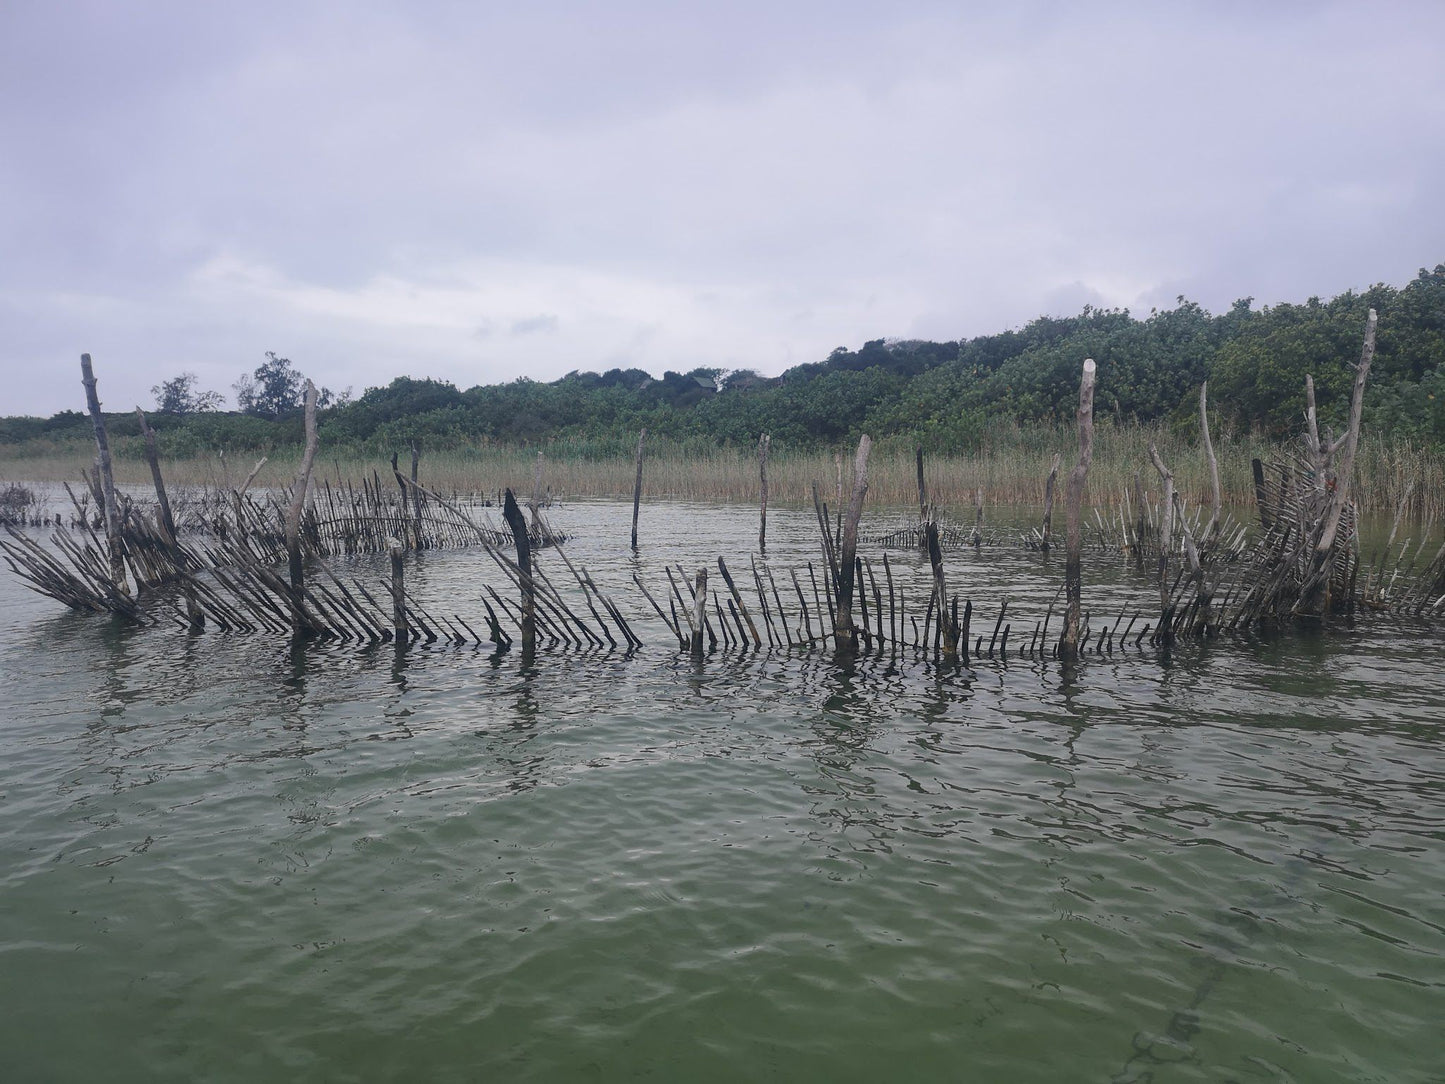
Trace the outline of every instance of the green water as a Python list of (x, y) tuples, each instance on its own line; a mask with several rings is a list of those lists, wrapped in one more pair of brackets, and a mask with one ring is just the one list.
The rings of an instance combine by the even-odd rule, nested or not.
[[(637, 654), (543, 652), (532, 668), (483, 648), (295, 647), (263, 637), (125, 629), (74, 614), (0, 579), (0, 1081), (471, 1080), (1429, 1081), (1445, 1079), (1445, 755), (1441, 631), (1384, 624), (1190, 645), (1166, 662), (1146, 651), (1093, 658), (1066, 677), (1056, 663), (982, 662), (961, 676), (907, 658), (840, 665), (818, 653), (718, 653), (697, 664), (675, 653), (629, 577), (659, 578), (664, 561), (745, 560), (757, 530), (749, 510), (683, 506), (645, 508), (643, 553), (627, 553), (629, 506), (581, 503), (553, 515), (576, 539), (569, 548), (627, 608), (648, 646)], [(949, 575), (990, 615), (1007, 596), (1016, 636), (1048, 606), (1059, 570), (1035, 553), (951, 554)], [(481, 582), (503, 583), (478, 553), (433, 553), (413, 562), (410, 580), (426, 603), (472, 615)], [(782, 570), (814, 558), (810, 517), (770, 515), (771, 562)], [(1095, 554), (1086, 571), (1097, 604), (1149, 593), (1118, 560)], [(911, 555), (899, 555), (901, 580), (922, 582)]]

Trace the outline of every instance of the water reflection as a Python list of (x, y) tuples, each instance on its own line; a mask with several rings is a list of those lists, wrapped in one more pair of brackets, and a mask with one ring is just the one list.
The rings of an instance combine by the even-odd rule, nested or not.
[[(649, 1051), (620, 1069), (707, 1075), (693, 1049), (745, 1076), (763, 1048), (779, 1073), (886, 1076), (906, 1056), (999, 1079), (1240, 1078), (1273, 1060), (1277, 1076), (1409, 1079), (1432, 1049), (1445, 948), (1441, 739), (1437, 639), (1362, 624), (1346, 635), (1271, 634), (1179, 648), (1166, 663), (1150, 652), (1093, 657), (1067, 675), (1053, 660), (976, 661), (970, 673), (899, 652), (837, 661), (829, 651), (720, 650), (696, 664), (639, 615), (649, 647), (637, 652), (477, 652), (432, 645), (287, 645), (264, 637), (122, 629), (76, 615), (32, 620), (5, 636), (0, 821), (7, 968), (0, 971), (0, 997), (49, 1051), (97, 1022), (112, 1053), (145, 1029), (207, 1058), (239, 1049), (274, 1076), (305, 1062), (364, 1076), (367, 1056), (395, 1046), (422, 1076), (457, 1075), (445, 1036), (468, 1035), (482, 1074), (566, 1078), (618, 1051)], [(613, 535), (573, 549), (625, 606), (646, 607), (626, 584), (680, 555), (658, 542), (623, 558)], [(978, 586), (1043, 612), (1052, 590), (1035, 590), (1031, 557), (962, 555)], [(414, 582), (443, 599), (474, 588), (474, 556), (432, 553)], [(728, 515), (703, 513), (697, 546), (737, 552)], [(163, 1005), (135, 994), (168, 975), (185, 996)], [(785, 530), (770, 525), (770, 561), (794, 564)]]

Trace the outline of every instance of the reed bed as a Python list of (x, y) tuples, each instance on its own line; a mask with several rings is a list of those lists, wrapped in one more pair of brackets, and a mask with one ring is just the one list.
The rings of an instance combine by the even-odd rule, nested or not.
[[(1067, 465), (1075, 455), (1077, 436), (1068, 430), (1039, 427), (1001, 427), (990, 441), (971, 455), (934, 455), (925, 448), (925, 477), (932, 502), (961, 514), (981, 488), (985, 505), (1039, 504), (1052, 455), (1059, 451)], [(1173, 468), (1178, 491), (1191, 504), (1209, 499), (1209, 472), (1204, 453), (1194, 437), (1156, 426), (1118, 426), (1099, 420), (1086, 498), (1094, 506), (1115, 507), (1138, 470), (1152, 489), (1147, 447), (1152, 441)], [(1360, 443), (1354, 495), (1364, 515), (1394, 515), (1406, 493), (1405, 516), (1414, 520), (1445, 520), (1445, 454), (1402, 440), (1365, 434)], [(644, 474), (645, 498), (745, 503), (757, 501), (759, 482), (755, 449), (723, 446), (701, 450), (660, 440), (648, 442)], [(442, 493), (494, 496), (505, 487), (530, 495), (536, 471), (537, 449), (488, 446), (426, 451), (420, 460), (423, 482)], [(636, 462), (628, 451), (605, 454), (557, 445), (544, 448), (541, 477), (544, 490), (557, 499), (631, 497)], [(837, 499), (840, 461), (846, 475), (850, 451), (790, 451), (775, 445), (769, 460), (770, 501), (784, 505), (809, 505), (814, 482), (829, 501)], [(1296, 446), (1238, 434), (1216, 438), (1224, 502), (1241, 508), (1254, 502), (1251, 458), (1269, 459)], [(869, 503), (907, 507), (917, 502), (914, 447), (889, 441), (875, 447), (870, 464)], [(164, 475), (178, 485), (234, 486), (249, 473), (258, 455), (163, 460)], [(0, 458), (0, 481), (51, 482), (76, 479), (90, 459), (78, 454)], [(348, 454), (328, 456), (324, 447), (316, 465), (318, 476), (341, 481), (367, 476), (384, 458)], [(285, 448), (273, 453), (255, 479), (259, 487), (282, 487), (294, 477), (300, 451)], [(118, 483), (147, 484), (150, 478), (144, 462), (119, 458), (114, 465)]]

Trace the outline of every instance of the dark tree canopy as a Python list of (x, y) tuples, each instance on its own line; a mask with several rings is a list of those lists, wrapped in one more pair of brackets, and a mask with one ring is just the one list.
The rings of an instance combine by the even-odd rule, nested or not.
[(199, 392), (197, 388), (198, 378), (194, 372), (186, 371), (151, 388), (156, 400), (156, 409), (163, 413), (180, 415), (221, 410), (225, 399), (220, 393), (212, 391)]
[[(449, 382), (403, 376), (325, 412), (322, 435), (335, 445), (384, 454), (420, 439), (433, 449), (503, 443), (536, 446), (561, 441), (585, 454), (626, 452), (640, 430), (700, 448), (725, 444), (750, 448), (762, 432), (771, 433), (777, 449), (832, 446), (866, 431), (876, 439), (923, 443), (940, 452), (967, 453), (1010, 424), (1069, 421), (1076, 406), (1078, 369), (1086, 356), (1098, 362), (1097, 412), (1107, 424), (1192, 423), (1199, 384), (1210, 381), (1210, 403), (1224, 427), (1280, 436), (1297, 432), (1304, 407), (1304, 377), (1314, 376), (1322, 425), (1342, 424), (1368, 308), (1379, 312), (1378, 346), (1365, 405), (1370, 429), (1445, 447), (1445, 264), (1399, 288), (1381, 284), (1362, 292), (1259, 308), (1243, 298), (1218, 317), (1181, 296), (1174, 307), (1138, 316), (1125, 310), (1086, 308), (1076, 316), (1043, 316), (1019, 328), (959, 341), (872, 339), (769, 378), (750, 369), (678, 368), (657, 377), (636, 368), (572, 372), (552, 383), (527, 379), (460, 390)], [(193, 374), (187, 373), (154, 389), (163, 409), (175, 415), (157, 428), (174, 449), (269, 447), (298, 439), (303, 377), (288, 359), (268, 351), (265, 363), (237, 383), (238, 403), (244, 414), (202, 413), (210, 393), (196, 394)], [(0, 425), (0, 441), (45, 440), (82, 428), (68, 412), (51, 420), (9, 419)]]

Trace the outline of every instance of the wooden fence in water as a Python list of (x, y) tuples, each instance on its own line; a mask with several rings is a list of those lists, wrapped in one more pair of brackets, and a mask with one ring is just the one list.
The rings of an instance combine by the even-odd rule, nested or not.
[[(713, 650), (828, 650), (846, 655), (908, 655), (967, 665), (980, 659), (1063, 657), (1156, 647), (1284, 621), (1318, 621), (1366, 610), (1428, 620), (1445, 608), (1445, 544), (1429, 555), (1429, 531), (1396, 547), (1400, 515), (1384, 547), (1364, 560), (1349, 490), (1376, 324), (1372, 312), (1356, 374), (1349, 426), (1342, 437), (1317, 432), (1310, 392), (1304, 456), (1254, 464), (1258, 525), (1237, 524), (1220, 509), (1217, 482), (1212, 508), (1186, 509), (1173, 490), (1170, 469), (1150, 448), (1161, 491), (1151, 500), (1139, 474), (1110, 520), (1079, 506), (1091, 455), (1093, 365), (1086, 363), (1080, 394), (1078, 459), (1066, 482), (1065, 578), (1046, 611), (1015, 636), (1006, 600), (990, 616), (948, 588), (943, 552), (1011, 546), (1045, 552), (1059, 544), (1051, 524), (1059, 456), (1048, 475), (1043, 522), (1025, 533), (985, 527), (981, 497), (975, 497), (972, 522), (950, 522), (929, 503), (923, 484), (923, 451), (918, 451), (919, 519), (881, 532), (862, 529), (870, 441), (860, 441), (845, 509), (841, 466), (833, 513), (814, 487), (819, 562), (782, 572), (753, 560), (739, 581), (720, 555), (710, 587), (709, 568), (666, 568), (666, 585), (632, 581), (680, 649), (699, 656)], [(504, 495), (504, 528), (477, 518), (477, 503), (445, 498), (420, 484), (415, 448), (408, 478), (393, 455), (390, 476), (315, 482), (310, 473), (316, 450), (314, 393), (307, 396), (307, 455), (292, 487), (263, 494), (249, 493), (251, 478), (231, 491), (210, 490), (174, 515), (142, 414), (156, 494), (154, 508), (116, 495), (89, 356), (81, 366), (101, 457), (80, 495), (65, 487), (75, 513), (66, 528), (57, 516), (49, 547), (7, 524), (0, 553), (28, 586), (71, 607), (143, 623), (356, 641), (487, 643), (500, 647), (631, 650), (644, 644), (615, 601), (571, 561), (541, 512), (540, 469), (526, 518), (510, 490)], [(432, 613), (405, 587), (403, 553), (466, 546), (484, 548), (506, 581), (506, 593), (485, 585), (479, 614)], [(1123, 553), (1157, 582), (1157, 604), (1127, 604), (1104, 620), (1084, 608), (1080, 555), (1086, 548)], [(928, 591), (908, 598), (887, 553), (892, 548), (926, 552), (931, 574)], [(333, 559), (388, 554), (392, 575), (371, 581), (334, 571)], [(567, 569), (559, 587), (532, 557), (549, 546)], [(1201, 389), (1199, 421), (1209, 449), (1206, 389)], [(643, 442), (639, 440), (633, 531), (641, 488)], [(766, 547), (766, 495), (760, 502), (759, 549)], [(760, 482), (766, 494), (767, 438), (760, 442)], [(881, 553), (881, 561), (859, 552), (860, 544)]]

